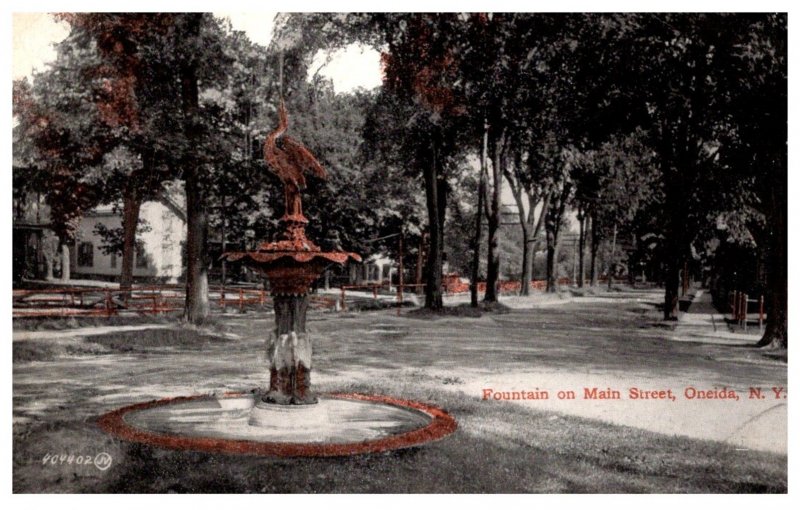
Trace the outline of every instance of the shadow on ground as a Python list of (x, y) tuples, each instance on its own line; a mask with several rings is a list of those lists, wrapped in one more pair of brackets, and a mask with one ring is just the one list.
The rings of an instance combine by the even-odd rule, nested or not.
[[(425, 401), (448, 410), (460, 423), (456, 434), (420, 448), (377, 455), (329, 459), (285, 459), (219, 455), (163, 450), (119, 441), (102, 433), (93, 422), (99, 415), (127, 404), (172, 396), (254, 388), (264, 383), (264, 341), (273, 319), (252, 313), (224, 318), (227, 336), (151, 331), (67, 339), (58, 342), (14, 341), (13, 390), (13, 492), (382, 492), (785, 492), (787, 487), (787, 456), (739, 450), (728, 444), (671, 436), (500, 402), (488, 403), (458, 390), (463, 381), (477, 374), (508, 374), (534, 367), (543, 371), (608, 372), (679, 378), (732, 385), (786, 384), (786, 365), (756, 350), (669, 341), (668, 331), (652, 325), (659, 322), (654, 291), (615, 292), (550, 307), (471, 317), (441, 317), (433, 321), (396, 315), (394, 310), (352, 314), (311, 313), (308, 325), (315, 342), (316, 385), (320, 391), (363, 391)], [(68, 455), (93, 457), (104, 451), (112, 457), (111, 467), (103, 471), (90, 464), (67, 463)]]
[[(24, 435), (15, 434), (14, 492), (210, 493), (273, 492), (330, 493), (435, 493), (622, 492), (626, 493), (719, 492), (786, 492), (786, 459), (768, 454), (737, 451), (728, 445), (663, 436), (625, 427), (617, 427), (590, 420), (572, 419), (525, 410), (512, 405), (490, 406), (452, 396), (438, 403), (459, 419), (460, 428), (454, 435), (422, 447), (379, 454), (333, 458), (289, 459), (207, 454), (196, 452), (163, 450), (139, 444), (120, 442), (105, 435), (90, 422), (57, 422), (29, 428), (27, 435), (38, 439), (26, 442)], [(41, 463), (52, 448), (94, 455), (102, 450), (113, 458), (111, 467), (103, 472), (93, 466)], [(348, 390), (382, 393), (384, 389), (364, 386)]]

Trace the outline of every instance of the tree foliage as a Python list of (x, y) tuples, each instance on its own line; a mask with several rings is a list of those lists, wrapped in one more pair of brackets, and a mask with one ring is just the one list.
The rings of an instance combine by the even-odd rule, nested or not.
[[(592, 260), (604, 239), (630, 238), (628, 262), (656, 271), (665, 287), (665, 318), (675, 318), (680, 270), (718, 264), (714, 251), (722, 243), (753, 251), (768, 265), (771, 322), (764, 340), (785, 345), (786, 271), (786, 16), (757, 14), (328, 13), (279, 15), (271, 48), (265, 49), (208, 16), (172, 14), (86, 14), (64, 15), (75, 29), (59, 47), (59, 59), (50, 72), (14, 86), (15, 166), (31, 173), (30, 187), (42, 183), (61, 237), (69, 241), (77, 217), (104, 197), (120, 197), (135, 189), (139, 200), (158, 192), (161, 181), (176, 176), (197, 184), (195, 205), (221, 237), (241, 239), (248, 230), (267, 238), (276, 231), (280, 196), (260, 157), (260, 142), (275, 123), (278, 97), (288, 102), (292, 129), (331, 172), (328, 182), (311, 180), (306, 200), (311, 235), (364, 253), (395, 250), (397, 234), (416, 247), (428, 236), (426, 306), (440, 308), (445, 233), (452, 228), (473, 239), (459, 248), (480, 253), (480, 214), (488, 219), (487, 301), (497, 300), (495, 284), (499, 277), (501, 196), (505, 178), (519, 210), (523, 264), (518, 274), (527, 281), (539, 232), (546, 232), (550, 281), (554, 283), (559, 235), (572, 207), (582, 227), (580, 254), (591, 230)], [(381, 50), (384, 82), (378, 92), (335, 93), (332, 84), (308, 72), (316, 54), (355, 42)]]

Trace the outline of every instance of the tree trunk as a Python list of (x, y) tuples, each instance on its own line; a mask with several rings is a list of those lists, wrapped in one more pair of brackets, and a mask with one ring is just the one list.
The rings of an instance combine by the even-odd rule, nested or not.
[(529, 201), (529, 214), (525, 215), (524, 205), (522, 199), (522, 189), (520, 185), (514, 185), (511, 180), (511, 176), (507, 174), (507, 178), (512, 189), (518, 211), (518, 215), (523, 238), (522, 243), (522, 261), (520, 275), (520, 295), (526, 296), (530, 295), (531, 263), (531, 250), (533, 241), (532, 236), (532, 227), (531, 223), (533, 212), (532, 210), (535, 205), (534, 201)]
[(44, 255), (45, 271), (45, 280), (50, 281), (54, 279), (53, 269), (55, 256), (54, 254)]
[(680, 201), (682, 196), (675, 183), (676, 179), (672, 179), (665, 184), (665, 203), (673, 206), (668, 208), (669, 213), (666, 217), (664, 248), (665, 257), (664, 288), (664, 320), (678, 320), (678, 303), (681, 284), (681, 271), (684, 265), (687, 251), (684, 247), (688, 247), (688, 242), (684, 241), (686, 237), (687, 220), (681, 213)]
[(586, 231), (586, 227), (587, 217), (582, 208), (579, 208), (578, 214), (579, 226), (578, 267), (578, 288), (584, 288), (585, 264), (585, 259)]
[(474, 309), (478, 307), (478, 288), (480, 257), (480, 245), (482, 230), (482, 222), (485, 194), (486, 193), (487, 163), (488, 125), (484, 123), (484, 130), (481, 143), (480, 172), (478, 192), (478, 200), (475, 221), (475, 231), (473, 239), (473, 254), (472, 261), (470, 291), (471, 305)]
[(529, 238), (530, 234), (527, 228), (523, 227), (523, 243), (522, 264), (520, 280), (520, 295), (525, 296), (530, 296), (530, 285), (532, 266), (532, 255), (531, 251), (532, 245), (532, 239)]
[(437, 149), (435, 140), (432, 147), (432, 159), (430, 164), (425, 166), (424, 171), (426, 194), (426, 201), (429, 223), (429, 245), (426, 269), (425, 302), (425, 307), (432, 310), (441, 310), (443, 306), (442, 285), (442, 239), (439, 198), (440, 198), (437, 162)]
[(635, 258), (636, 250), (638, 249), (637, 242), (637, 237), (634, 232), (631, 236), (631, 249), (628, 253), (627, 260), (627, 282), (631, 287), (635, 287), (636, 279), (635, 273), (636, 269)]
[(555, 234), (552, 228), (546, 227), (547, 256), (546, 263), (546, 292), (551, 293), (556, 292), (555, 258), (556, 254)]
[(123, 198), (123, 217), (122, 221), (123, 233), (123, 246), (120, 279), (120, 289), (128, 294), (132, 287), (136, 235), (136, 231), (140, 214), (141, 200), (137, 193), (137, 188), (131, 180), (131, 185), (126, 187), (125, 194)]
[[(521, 171), (521, 151), (516, 150), (514, 156), (513, 174), (508, 164), (504, 164), (503, 173), (511, 189), (517, 208), (518, 217), (522, 234), (522, 256), (520, 276), (520, 295), (525, 296), (530, 295), (530, 285), (532, 269), (532, 251), (535, 236), (534, 229), (535, 207), (540, 197), (525, 188)], [(528, 209), (526, 213), (523, 197), (524, 191), (528, 200)]]
[(71, 280), (70, 255), (69, 246), (66, 242), (62, 241), (60, 248), (61, 256), (61, 280), (66, 281)]
[[(188, 322), (198, 325), (204, 323), (209, 314), (208, 285), (208, 270), (206, 245), (208, 222), (208, 218), (203, 190), (201, 165), (194, 152), (199, 144), (200, 127), (197, 70), (196, 59), (184, 58), (180, 63), (180, 73), (184, 127), (188, 145), (187, 153), (184, 159), (184, 174), (186, 191), (187, 231), (187, 265), (186, 298), (184, 317)], [(186, 35), (189, 39), (199, 36), (202, 13), (183, 14), (187, 18)]]
[(482, 217), (484, 187), (483, 176), (481, 176), (481, 181), (479, 185), (479, 192), (475, 224), (475, 231), (472, 242), (473, 255), (471, 265), (470, 298), (472, 308), (478, 308), (478, 288), (480, 257), (480, 248)]
[(427, 233), (423, 233), (420, 237), (419, 246), (417, 257), (417, 262), (415, 268), (415, 282), (416, 286), (415, 289), (415, 293), (419, 295), (421, 294), (420, 287), (422, 281), (423, 273), (424, 261), (428, 259), (426, 259), (426, 248), (425, 250)]
[(185, 173), (186, 177), (187, 233), (187, 269), (185, 319), (190, 323), (200, 325), (207, 319), (210, 310), (208, 296), (208, 274), (206, 244), (208, 219), (196, 169)]
[(775, 270), (770, 271), (777, 274), (770, 278), (767, 315), (767, 320), (764, 334), (756, 346), (784, 349), (788, 347), (787, 322), (787, 306), (788, 301), (787, 282), (785, 277), (780, 281), (778, 274), (787, 271)]
[(786, 212), (787, 208), (786, 159), (782, 155), (779, 170), (773, 170), (773, 182), (770, 189), (769, 217), (772, 230), (772, 239), (769, 246), (768, 258), (769, 262), (767, 277), (767, 320), (764, 335), (756, 345), (760, 347), (781, 348), (785, 349), (788, 345), (787, 324), (788, 306), (787, 221)]
[(492, 192), (488, 222), (488, 244), (487, 277), (484, 301), (490, 303), (498, 301), (497, 286), (499, 275), (499, 230), (501, 177), (502, 173), (501, 163), (504, 140), (504, 133), (492, 140), (491, 148), (492, 152), (492, 173), (493, 179)]
[(664, 315), (664, 320), (677, 320), (678, 308), (678, 296), (680, 284), (680, 275), (681, 261), (676, 257), (673, 256), (668, 259), (665, 275), (664, 288), (665, 286)]
[(616, 222), (613, 227), (611, 250), (608, 265), (607, 278), (608, 290), (612, 290), (612, 285), (613, 275), (615, 267), (615, 257), (616, 245), (617, 227)]
[(684, 224), (684, 220), (680, 216), (677, 208), (673, 208), (670, 216), (667, 217), (666, 235), (664, 244), (666, 257), (664, 279), (664, 320), (678, 320), (678, 304), (681, 281), (681, 270), (684, 264), (685, 254), (682, 248), (684, 239), (682, 230), (678, 226)]
[[(221, 232), (221, 249), (222, 253), (226, 253), (227, 249), (226, 221), (227, 215), (226, 198), (223, 194), (221, 201), (222, 205)], [(226, 284), (227, 272), (226, 258), (221, 259), (221, 283), (223, 290)], [(327, 277), (327, 271), (326, 273), (326, 279)], [(326, 283), (327, 285), (327, 278)]]
[[(531, 236), (531, 251), (529, 263), (529, 270), (530, 280), (535, 280), (534, 268), (535, 262), (535, 257), (540, 245), (540, 234), (542, 226), (546, 217), (546, 212), (549, 206), (551, 196), (550, 193), (545, 193), (544, 197), (542, 201), (542, 205), (539, 216), (537, 220)], [(529, 212), (533, 214), (534, 210), (532, 207)]]
[(594, 287), (598, 284), (597, 277), (597, 254), (598, 252), (600, 239), (598, 233), (597, 222), (595, 218), (591, 218), (591, 231), (590, 254), (590, 286)]
[(546, 214), (545, 226), (547, 246), (547, 292), (555, 292), (557, 279), (558, 278), (556, 265), (560, 226), (570, 192), (570, 184), (564, 181), (559, 195), (555, 196), (556, 202), (551, 203)]

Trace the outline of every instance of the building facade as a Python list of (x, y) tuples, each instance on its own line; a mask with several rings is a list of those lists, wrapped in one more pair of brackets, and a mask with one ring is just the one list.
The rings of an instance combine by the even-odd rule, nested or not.
[[(142, 203), (140, 211), (140, 230), (137, 234), (137, 242), (134, 259), (133, 275), (136, 280), (163, 283), (176, 283), (183, 277), (184, 269), (183, 256), (186, 233), (186, 215), (181, 203), (171, 195), (165, 193), (159, 199)], [(97, 226), (102, 225), (107, 231), (122, 228), (122, 213), (110, 205), (103, 205), (84, 215), (78, 228), (75, 245), (71, 253), (71, 266), (72, 278), (83, 279), (117, 280), (121, 271), (121, 255), (117, 253), (105, 253), (102, 247), (106, 242), (100, 234)]]

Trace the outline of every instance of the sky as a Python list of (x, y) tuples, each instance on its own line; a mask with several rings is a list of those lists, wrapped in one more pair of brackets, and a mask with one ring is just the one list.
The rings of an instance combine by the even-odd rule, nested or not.
[[(34, 70), (43, 71), (47, 64), (55, 59), (54, 45), (62, 40), (69, 32), (66, 22), (57, 22), (47, 13), (13, 13), (13, 79), (31, 76)], [(316, 55), (311, 67), (311, 73), (317, 72), (333, 81), (336, 92), (348, 92), (360, 87), (371, 89), (381, 84), (379, 53), (373, 49), (357, 45), (351, 45), (331, 53), (331, 60), (326, 63), (326, 55), (321, 52)], [(252, 41), (267, 47), (272, 36), (274, 12), (214, 12), (217, 17), (227, 17), (234, 29), (244, 31)]]
[(54, 60), (56, 55), (53, 45), (66, 37), (69, 31), (68, 26), (65, 22), (57, 22), (47, 13), (13, 13), (12, 22), (12, 75), (14, 79), (30, 77), (33, 71), (41, 71), (45, 69), (45, 64)]

